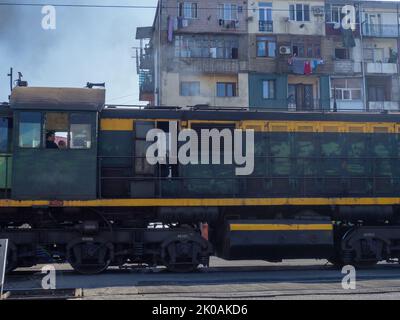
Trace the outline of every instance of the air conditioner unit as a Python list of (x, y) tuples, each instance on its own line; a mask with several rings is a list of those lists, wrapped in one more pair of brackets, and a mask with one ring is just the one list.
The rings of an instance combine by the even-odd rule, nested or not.
[(325, 13), (325, 8), (322, 6), (313, 6), (311, 9), (313, 14), (316, 16), (323, 16)]
[(289, 46), (281, 46), (279, 49), (280, 54), (283, 55), (287, 55), (291, 54), (291, 47)]

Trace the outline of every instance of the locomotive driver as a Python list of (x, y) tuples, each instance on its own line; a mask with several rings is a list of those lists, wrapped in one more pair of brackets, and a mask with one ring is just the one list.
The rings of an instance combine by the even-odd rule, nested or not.
[(57, 144), (55, 142), (55, 132), (53, 131), (48, 131), (46, 135), (46, 148), (51, 149), (57, 149), (59, 148)]

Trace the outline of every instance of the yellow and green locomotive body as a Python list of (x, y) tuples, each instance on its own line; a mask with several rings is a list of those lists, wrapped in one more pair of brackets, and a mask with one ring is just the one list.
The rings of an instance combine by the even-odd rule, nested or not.
[[(273, 261), (285, 259), (312, 258), (328, 259), (337, 264), (349, 263), (372, 264), (382, 260), (391, 260), (400, 258), (400, 231), (399, 210), (400, 170), (398, 164), (400, 153), (400, 114), (316, 112), (276, 112), (220, 109), (216, 110), (165, 108), (104, 108), (104, 91), (95, 89), (15, 88), (9, 107), (4, 107), (0, 119), (7, 119), (7, 145), (7, 152), (0, 154), (0, 159), (10, 159), (9, 163), (0, 165), (0, 222), (1, 226), (0, 237), (11, 239), (9, 269), (41, 262), (42, 257), (37, 256), (38, 249), (45, 249), (50, 257), (60, 262), (67, 261), (78, 271), (86, 273), (100, 272), (111, 265), (142, 263), (167, 266), (172, 270), (185, 271), (207, 264), (212, 254), (228, 259), (263, 259)], [(240, 140), (241, 151), (251, 150), (252, 170), (248, 174), (238, 175), (238, 166), (229, 147), (237, 144), (235, 140)], [(149, 148), (158, 140), (149, 141), (149, 134), (153, 129), (166, 135), (165, 153), (156, 164), (149, 162)], [(200, 133), (205, 130), (222, 133), (219, 141), (208, 140), (207, 145), (216, 143), (220, 154), (219, 162), (201, 148), (203, 141)], [(182, 152), (191, 160), (183, 163), (176, 158), (188, 141), (178, 139), (177, 134), (187, 131), (201, 138)], [(66, 148), (46, 149), (46, 138), (49, 131), (59, 132), (57, 139), (66, 141)], [(245, 140), (246, 132), (251, 132), (251, 140)], [(227, 152), (233, 160), (224, 162)]]

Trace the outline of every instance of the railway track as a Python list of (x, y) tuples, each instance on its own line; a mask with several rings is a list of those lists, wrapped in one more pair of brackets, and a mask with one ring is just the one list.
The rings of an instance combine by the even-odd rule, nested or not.
[(400, 267), (392, 264), (382, 264), (370, 269), (361, 270), (357, 271), (357, 290), (343, 290), (341, 283), (344, 275), (338, 270), (328, 265), (291, 266), (217, 266), (206, 269), (201, 269), (197, 272), (189, 274), (169, 273), (162, 269), (127, 269), (123, 270), (113, 269), (96, 276), (77, 275), (73, 270), (57, 270), (57, 290), (40, 290), (41, 282), (43, 275), (37, 270), (28, 270), (16, 271), (6, 278), (5, 292), (10, 292), (8, 299), (20, 300), (25, 299), (149, 299), (287, 299), (298, 297), (305, 299), (330, 297), (334, 299), (358, 297), (368, 297), (372, 295), (400, 297)]

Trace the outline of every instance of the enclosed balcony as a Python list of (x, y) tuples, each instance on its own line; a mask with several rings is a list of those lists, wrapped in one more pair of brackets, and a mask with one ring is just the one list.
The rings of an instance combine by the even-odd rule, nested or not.
[(203, 58), (176, 58), (172, 61), (174, 61), (173, 66), (171, 66), (175, 71), (179, 71), (185, 73), (201, 73), (208, 74), (206, 73), (231, 74), (236, 74), (241, 71), (246, 70), (247, 66), (247, 62), (231, 59), (225, 59)]
[(399, 35), (399, 26), (396, 24), (389, 25), (385, 24), (364, 24), (362, 30), (363, 28), (363, 36), (370, 37), (374, 37), (393, 38), (397, 38)]
[(154, 77), (151, 71), (140, 70), (139, 75), (139, 79), (140, 97), (140, 101), (147, 101), (151, 102), (154, 101), (154, 92), (155, 88), (154, 81)]

